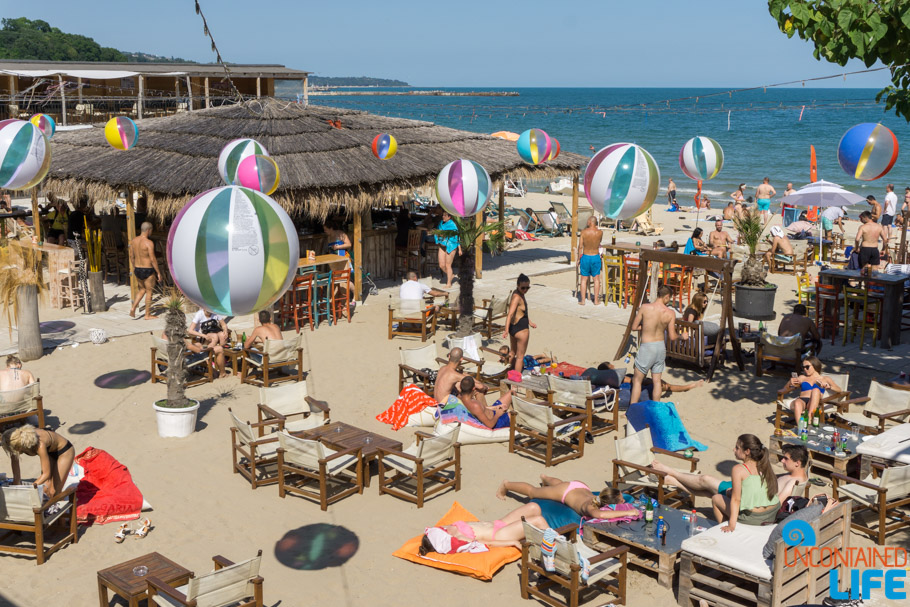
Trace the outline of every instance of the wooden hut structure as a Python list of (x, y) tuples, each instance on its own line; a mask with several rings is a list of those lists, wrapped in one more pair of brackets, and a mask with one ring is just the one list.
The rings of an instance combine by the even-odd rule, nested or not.
[[(398, 192), (433, 184), (443, 165), (462, 157), (480, 162), (499, 185), (500, 214), (503, 206), (503, 176), (509, 175), (543, 179), (568, 174), (575, 177), (573, 208), (577, 209), (577, 177), (588, 159), (566, 151), (554, 160), (535, 167), (522, 163), (512, 143), (483, 134), (450, 129), (428, 122), (379, 116), (360, 111), (299, 104), (272, 99), (263, 99), (138, 122), (140, 140), (132, 150), (122, 152), (106, 144), (101, 127), (57, 133), (52, 142), (54, 156), (51, 171), (44, 186), (47, 190), (71, 198), (85, 191), (92, 200), (114, 199), (121, 190), (141, 191), (149, 193), (149, 214), (164, 220), (174, 216), (190, 199), (203, 191), (223, 185), (217, 170), (217, 158), (224, 145), (235, 138), (250, 137), (262, 143), (279, 165), (282, 181), (272, 197), (293, 216), (324, 217), (341, 209), (352, 218), (356, 283), (360, 281), (361, 248), (367, 238), (385, 238), (389, 246), (370, 246), (394, 254), (393, 234), (363, 234), (361, 217), (372, 208), (387, 205)], [(371, 140), (381, 132), (391, 133), (398, 141), (398, 153), (390, 160), (378, 160), (371, 152)], [(302, 241), (301, 250), (312, 248)]]

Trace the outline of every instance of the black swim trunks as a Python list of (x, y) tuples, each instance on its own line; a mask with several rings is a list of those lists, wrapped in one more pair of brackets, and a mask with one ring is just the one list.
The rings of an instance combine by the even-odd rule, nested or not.
[(880, 253), (877, 247), (861, 247), (859, 250), (859, 263), (861, 268), (871, 265), (876, 266), (880, 265)]
[(142, 280), (143, 281), (154, 275), (155, 273), (153, 268), (136, 267), (134, 270), (134, 274), (138, 280)]
[(881, 218), (881, 225), (884, 227), (892, 226), (894, 222), (894, 216), (890, 214), (883, 214)]
[(58, 450), (54, 451), (47, 450), (47, 455), (52, 461), (56, 462), (61, 454), (62, 454), (73, 448), (72, 444), (67, 440), (66, 445), (62, 448)]

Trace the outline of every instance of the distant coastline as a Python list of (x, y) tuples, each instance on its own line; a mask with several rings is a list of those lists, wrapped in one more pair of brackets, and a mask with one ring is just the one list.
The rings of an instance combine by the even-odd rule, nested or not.
[[(337, 90), (333, 88), (321, 87), (319, 88), (310, 89), (310, 95), (315, 96), (432, 96), (455, 97), (517, 97), (521, 95), (515, 91), (462, 91), (428, 90), (391, 91), (379, 90), (359, 91)], [(372, 87), (361, 87), (364, 88), (374, 88)], [(346, 88), (355, 88), (353, 87), (343, 87)]]

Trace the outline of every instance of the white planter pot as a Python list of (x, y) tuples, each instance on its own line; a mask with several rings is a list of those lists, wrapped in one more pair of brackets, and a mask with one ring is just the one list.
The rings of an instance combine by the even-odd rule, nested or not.
[(183, 408), (175, 408), (161, 407), (156, 404), (153, 405), (156, 413), (158, 433), (160, 437), (167, 438), (173, 437), (178, 438), (187, 437), (193, 433), (196, 425), (199, 402), (193, 399), (189, 399), (194, 405)]

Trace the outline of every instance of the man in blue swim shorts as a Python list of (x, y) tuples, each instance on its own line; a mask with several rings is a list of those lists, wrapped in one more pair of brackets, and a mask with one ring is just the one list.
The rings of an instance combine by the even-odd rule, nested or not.
[(578, 249), (579, 258), (578, 269), (581, 279), (580, 289), (581, 293), (579, 305), (586, 305), (589, 278), (593, 278), (594, 288), (594, 305), (598, 305), (600, 298), (602, 263), (600, 255), (600, 249), (603, 233), (597, 226), (597, 219), (593, 216), (588, 218), (587, 227), (582, 231)]
[(766, 223), (769, 219), (770, 211), (770, 202), (772, 197), (776, 195), (776, 191), (769, 183), (769, 178), (765, 177), (762, 184), (761, 184), (756, 188), (757, 210), (761, 213), (762, 221)]

